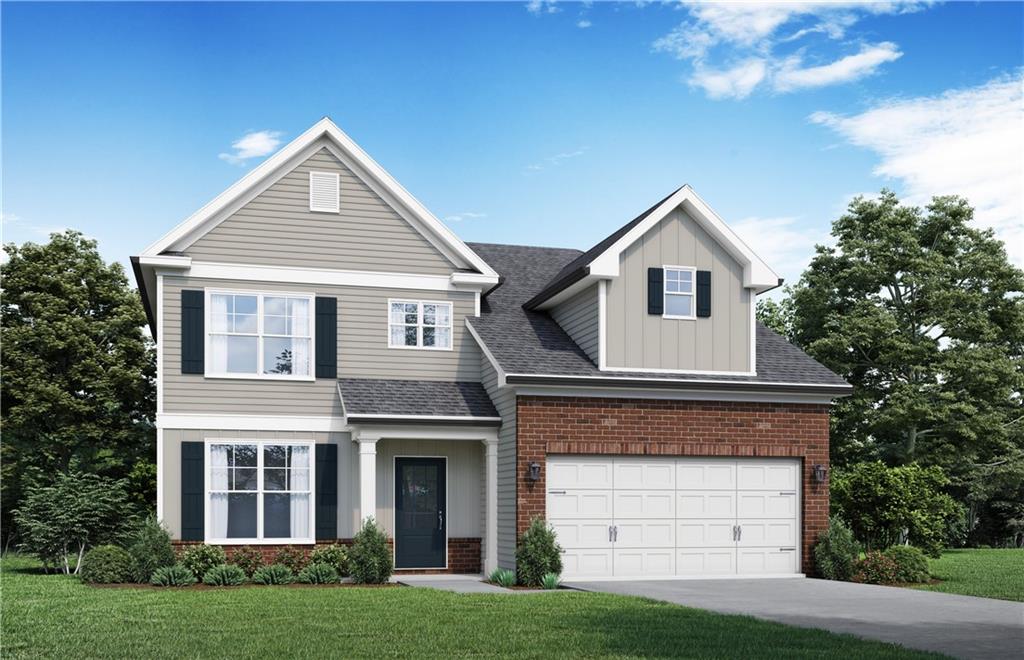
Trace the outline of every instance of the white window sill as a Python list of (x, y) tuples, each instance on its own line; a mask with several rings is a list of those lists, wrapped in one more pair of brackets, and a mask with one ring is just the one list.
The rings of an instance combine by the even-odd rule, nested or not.
[(315, 539), (291, 539), (287, 538), (261, 539), (232, 538), (230, 539), (209, 539), (204, 541), (205, 544), (214, 545), (313, 545), (316, 543)]
[(675, 316), (662, 314), (662, 318), (668, 320), (696, 320), (697, 316)]
[(257, 380), (268, 381), (303, 382), (312, 382), (316, 380), (314, 376), (280, 376), (268, 375), (246, 374), (204, 374), (204, 378), (209, 379)]
[(451, 347), (431, 347), (411, 346), (393, 345), (389, 345), (388, 348), (391, 349), (408, 350), (431, 351), (451, 351), (454, 349)]

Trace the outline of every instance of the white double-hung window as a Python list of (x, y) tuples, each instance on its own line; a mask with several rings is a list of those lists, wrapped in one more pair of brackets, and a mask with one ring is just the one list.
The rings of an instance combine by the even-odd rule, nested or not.
[(206, 540), (213, 543), (314, 542), (314, 509), (312, 500), (313, 468), (313, 442), (226, 440), (207, 440), (206, 503)]
[(268, 378), (312, 380), (313, 348), (313, 328), (312, 315), (314, 295), (299, 294), (207, 291), (207, 319), (206, 376)]
[(439, 350), (450, 350), (452, 346), (452, 302), (433, 302), (398, 300), (389, 300), (389, 313), (388, 346), (392, 348), (417, 348)]
[(695, 273), (695, 268), (672, 266), (664, 266), (664, 303), (663, 314), (664, 318), (685, 319), (695, 319), (694, 287)]

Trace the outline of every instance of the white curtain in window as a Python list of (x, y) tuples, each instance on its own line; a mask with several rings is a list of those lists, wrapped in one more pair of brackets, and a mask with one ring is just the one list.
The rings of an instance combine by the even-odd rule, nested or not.
[[(213, 373), (226, 373), (228, 361), (227, 337), (223, 335), (210, 335), (211, 367)], [(211, 309), (212, 331), (220, 331), (227, 330), (229, 326), (227, 320), (228, 306), (232, 296), (217, 294), (210, 295)]]
[(293, 493), (290, 498), (291, 516), (291, 528), (290, 533), (293, 538), (305, 539), (312, 536), (310, 528), (310, 482), (309, 476), (310, 446), (296, 446), (292, 448), (291, 463), (291, 489)]
[(309, 529), (310, 515), (310, 508), (309, 494), (302, 494), (294, 493), (290, 496), (291, 518), (291, 526), (290, 533), (292, 538), (297, 539), (306, 539), (312, 536)]
[(293, 362), (293, 375), (307, 376), (310, 372), (310, 340), (301, 338), (310, 336), (310, 307), (308, 299), (290, 299), (289, 309), (290, 313), (289, 325), (292, 335), (296, 337), (292, 340)]
[[(229, 490), (229, 478), (228, 461), (230, 446), (213, 444), (210, 449), (210, 490)], [(229, 498), (228, 492), (211, 493), (210, 508), (210, 532), (214, 538), (222, 539), (227, 537), (228, 529), (228, 520)]]

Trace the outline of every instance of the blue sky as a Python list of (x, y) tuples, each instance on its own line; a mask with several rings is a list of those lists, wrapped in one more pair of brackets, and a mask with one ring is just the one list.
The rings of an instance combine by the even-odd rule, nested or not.
[(587, 248), (680, 184), (688, 182), (791, 282), (851, 196), (889, 186), (918, 203), (937, 193), (964, 193), (979, 207), (978, 224), (995, 227), (1018, 264), (1024, 263), (1023, 4), (717, 5), (534, 3), (368, 4), (2, 4), (3, 241), (45, 240), (47, 232), (72, 226), (99, 240), (104, 256), (124, 262), (321, 117), (328, 115), (465, 240)]

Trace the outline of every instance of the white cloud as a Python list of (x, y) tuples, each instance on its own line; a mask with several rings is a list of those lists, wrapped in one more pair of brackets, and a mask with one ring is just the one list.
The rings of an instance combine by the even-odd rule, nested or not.
[(233, 143), (231, 147), (235, 153), (219, 153), (218, 158), (232, 164), (243, 165), (249, 159), (262, 157), (274, 152), (281, 142), (280, 137), (282, 133), (278, 131), (261, 130), (247, 133)]
[(468, 212), (463, 212), (447, 216), (444, 218), (444, 222), (449, 223), (455, 223), (467, 220), (480, 219), (488, 217), (486, 213)]
[(529, 0), (526, 5), (526, 10), (533, 14), (556, 13), (560, 10), (556, 3), (557, 0)]
[[(885, 42), (871, 46), (862, 46), (860, 52), (842, 56), (829, 64), (804, 68), (802, 64), (806, 46), (788, 54), (779, 53), (780, 47), (801, 41), (809, 35), (820, 34), (832, 40), (843, 39), (854, 25), (865, 16), (915, 11), (929, 3), (915, 2), (876, 2), (872, 3), (838, 1), (834, 2), (750, 2), (686, 4), (690, 18), (653, 43), (654, 50), (667, 53), (678, 59), (689, 61), (694, 68), (689, 83), (705, 90), (711, 98), (743, 98), (763, 83), (780, 92), (847, 82), (871, 73), (883, 64), (898, 58), (901, 54), (895, 44)], [(756, 68), (752, 63), (756, 60), (762, 62), (765, 72), (754, 83)], [(724, 61), (718, 56), (725, 52)]]
[(828, 232), (820, 229), (811, 229), (799, 225), (799, 217), (775, 217), (765, 218), (753, 216), (729, 224), (730, 226), (755, 253), (784, 278), (787, 283), (795, 283), (810, 262), (816, 244), (828, 241)]
[(586, 29), (592, 27), (592, 22), (587, 19), (581, 19), (577, 21), (576, 26), (581, 29)]
[(978, 87), (950, 90), (940, 95), (888, 101), (857, 115), (846, 116), (825, 112), (814, 113), (810, 118), (812, 122), (829, 127), (852, 144), (874, 151), (880, 158), (873, 174), (902, 181), (909, 203), (924, 204), (934, 195), (956, 194), (966, 197), (976, 209), (975, 218), (980, 225), (993, 227), (1016, 265), (1024, 265), (1024, 106), (1024, 73), (1018, 71), (1015, 75), (998, 78)]
[(894, 43), (884, 42), (874, 45), (865, 45), (859, 54), (846, 56), (826, 65), (801, 68), (799, 57), (787, 58), (773, 77), (773, 86), (776, 91), (790, 91), (802, 88), (812, 88), (852, 81), (871, 74), (884, 63), (893, 61), (901, 57), (902, 53)]
[(560, 165), (565, 161), (571, 159), (581, 156), (586, 153), (588, 148), (584, 147), (570, 152), (563, 152), (545, 158), (539, 162), (527, 165), (526, 168), (529, 171), (541, 171), (551, 167), (556, 167)]
[(16, 214), (8, 212), (2, 212), (0, 215), (0, 227), (3, 227), (4, 241), (12, 233), (16, 235), (27, 235), (33, 237), (43, 237), (47, 238), (53, 233), (62, 233), (70, 227), (54, 225), (40, 225), (30, 221)]

